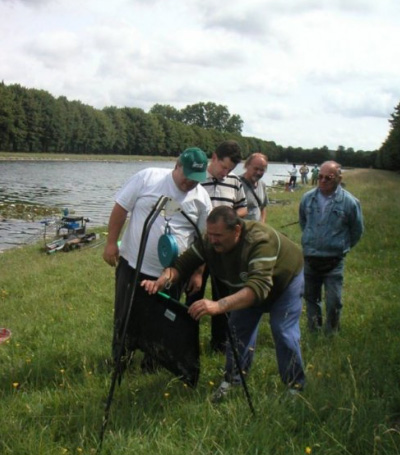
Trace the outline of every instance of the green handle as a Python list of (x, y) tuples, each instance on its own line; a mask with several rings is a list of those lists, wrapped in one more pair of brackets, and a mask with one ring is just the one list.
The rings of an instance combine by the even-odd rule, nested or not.
[(163, 292), (159, 291), (158, 290), (157, 294), (163, 297), (168, 300), (172, 300), (171, 301), (185, 307), (186, 309), (186, 305), (185, 305), (176, 299), (173, 298), (167, 294)]
[(170, 296), (167, 294), (160, 291), (158, 291), (158, 294), (163, 297), (167, 299), (172, 299), (171, 296)]

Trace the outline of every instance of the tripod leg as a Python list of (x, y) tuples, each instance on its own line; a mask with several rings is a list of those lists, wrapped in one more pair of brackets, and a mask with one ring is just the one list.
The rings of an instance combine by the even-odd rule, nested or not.
[(146, 219), (143, 228), (138, 255), (133, 285), (133, 289), (126, 315), (124, 326), (121, 338), (121, 343), (115, 364), (108, 396), (105, 408), (105, 412), (102, 423), (99, 439), (100, 439), (99, 450), (101, 449), (105, 431), (108, 423), (110, 410), (117, 380), (120, 378), (121, 370), (121, 358), (124, 350), (125, 340), (126, 336), (133, 304), (139, 279), (140, 272), (143, 261), (146, 246), (150, 230), (154, 222), (170, 198), (165, 196), (161, 196), (152, 210)]

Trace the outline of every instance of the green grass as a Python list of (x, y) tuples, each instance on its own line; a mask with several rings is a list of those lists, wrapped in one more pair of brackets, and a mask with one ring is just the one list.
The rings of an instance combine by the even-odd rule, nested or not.
[[(338, 336), (328, 338), (309, 334), (305, 328), (305, 314), (302, 319), (302, 347), (308, 382), (303, 394), (294, 398), (288, 397), (278, 376), (273, 344), (266, 315), (261, 327), (254, 367), (247, 381), (257, 415), (252, 416), (241, 388), (234, 390), (230, 399), (216, 407), (210, 401), (210, 395), (220, 382), (224, 359), (219, 355), (211, 355), (206, 348), (209, 336), (208, 319), (201, 322), (202, 357), (200, 382), (195, 390), (187, 388), (166, 371), (144, 376), (139, 373), (140, 352), (116, 389), (102, 452), (106, 454), (218, 455), (303, 454), (309, 448), (312, 454), (392, 455), (400, 453), (400, 288), (399, 243), (400, 204), (398, 198), (400, 175), (383, 171), (359, 170), (345, 173), (346, 187), (362, 201), (366, 228), (365, 236), (346, 260), (342, 330)], [(46, 256), (40, 244), (4, 252), (0, 256), (0, 326), (12, 329), (13, 337), (0, 346), (0, 455), (62, 454), (95, 454), (111, 377), (108, 363), (112, 331), (114, 271), (101, 260), (102, 246)], [(276, 228), (296, 221), (301, 190), (293, 193), (275, 193), (272, 198), (289, 201), (269, 207), (268, 220)], [(293, 240), (300, 242), (300, 230), (297, 224), (281, 229)]]

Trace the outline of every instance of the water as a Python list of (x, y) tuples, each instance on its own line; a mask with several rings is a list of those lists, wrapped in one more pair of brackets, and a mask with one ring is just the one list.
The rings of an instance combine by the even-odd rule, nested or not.
[[(63, 208), (67, 208), (76, 215), (90, 218), (89, 226), (102, 226), (107, 224), (110, 213), (114, 204), (114, 198), (117, 191), (128, 178), (140, 170), (149, 167), (173, 168), (176, 161), (130, 162), (100, 162), (84, 161), (80, 162), (62, 161), (0, 161), (0, 202), (33, 204), (60, 208), (60, 216)], [(40, 221), (30, 222), (18, 220), (5, 220), (0, 222), (0, 251), (39, 240), (44, 232), (44, 225)], [(267, 185), (271, 185), (273, 179), (282, 179), (286, 176), (291, 166), (287, 164), (269, 163), (267, 172), (263, 178)], [(243, 171), (243, 165), (239, 164), (234, 172), (240, 175)]]

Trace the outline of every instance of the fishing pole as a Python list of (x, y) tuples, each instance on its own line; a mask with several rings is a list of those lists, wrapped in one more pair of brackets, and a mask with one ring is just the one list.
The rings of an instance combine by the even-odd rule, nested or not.
[(281, 226), (277, 229), (282, 229), (290, 226), (295, 225), (299, 223), (299, 221), (294, 221), (296, 222), (292, 222)]

